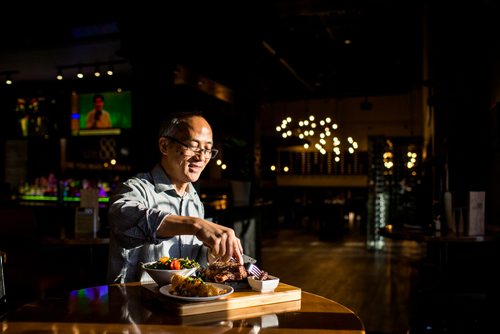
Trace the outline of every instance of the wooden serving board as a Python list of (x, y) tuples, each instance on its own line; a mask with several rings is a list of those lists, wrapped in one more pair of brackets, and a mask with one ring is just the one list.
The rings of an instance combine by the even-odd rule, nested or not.
[[(233, 310), (244, 309), (255, 307), (270, 310), (267, 306), (272, 304), (276, 304), (274, 308), (276, 312), (283, 311), (295, 310), (300, 309), (301, 289), (284, 283), (280, 283), (274, 292), (263, 293), (254, 291), (249, 288), (236, 290), (231, 295), (214, 300), (208, 301), (183, 301), (168, 297), (160, 293), (158, 285), (154, 283), (142, 285), (145, 289), (151, 295), (159, 299), (166, 308), (173, 311), (180, 316), (185, 316), (224, 311)], [(278, 305), (283, 303), (286, 308), (282, 310)], [(294, 303), (287, 303), (285, 302), (299, 301)]]

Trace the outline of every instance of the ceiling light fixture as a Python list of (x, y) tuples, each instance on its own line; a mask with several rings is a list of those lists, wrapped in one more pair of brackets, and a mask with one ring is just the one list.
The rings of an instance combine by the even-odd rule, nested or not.
[[(67, 65), (60, 65), (56, 66), (57, 70), (56, 80), (63, 80), (62, 70), (72, 70), (77, 69), (76, 75), (78, 79), (84, 78), (86, 72), (93, 73), (95, 78), (101, 77), (105, 74), (111, 76), (115, 74), (114, 69), (114, 65), (124, 64), (128, 62), (124, 60), (110, 60), (112, 61), (100, 62), (86, 63), (82, 63)], [(107, 68), (107, 71), (101, 71), (102, 68)], [(6, 74), (1, 72), (0, 72), (0, 74)]]
[(106, 73), (107, 73), (108, 76), (112, 76), (114, 74), (113, 67), (114, 66), (110, 65)]
[(78, 70), (76, 74), (77, 78), (82, 79), (84, 76), (81, 65), (79, 68), (78, 66)]
[(19, 73), (19, 71), (15, 70), (10, 70), (6, 71), (0, 71), (0, 76), (3, 75), (5, 75), (5, 81), (4, 81), (6, 85), (11, 85), (13, 84), (12, 75)]
[(339, 126), (333, 121), (331, 117), (327, 117), (320, 119), (311, 114), (306, 118), (293, 122), (292, 117), (287, 117), (282, 120), (280, 125), (276, 126), (276, 130), (283, 139), (292, 138), (298, 138), (304, 142), (303, 146), (306, 151), (311, 148), (317, 150), (323, 155), (329, 152), (333, 152), (335, 156), (333, 160), (339, 163), (342, 150), (346, 151), (352, 155), (358, 148), (358, 144), (350, 135), (345, 142), (344, 147), (341, 147), (341, 140), (338, 132)]
[(94, 76), (96, 77), (100, 77), (101, 75), (101, 73), (99, 69), (99, 65), (98, 67), (97, 65), (94, 71)]
[(58, 68), (58, 73), (57, 71), (56, 79), (60, 81), (60, 80), (64, 80), (63, 79), (62, 69), (60, 68)]

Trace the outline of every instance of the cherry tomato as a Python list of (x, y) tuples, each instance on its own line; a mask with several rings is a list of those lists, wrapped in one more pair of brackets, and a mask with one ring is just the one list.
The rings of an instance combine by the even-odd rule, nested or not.
[(181, 268), (181, 266), (180, 261), (179, 261), (175, 259), (171, 261), (170, 265), (170, 269), (173, 270), (180, 270)]

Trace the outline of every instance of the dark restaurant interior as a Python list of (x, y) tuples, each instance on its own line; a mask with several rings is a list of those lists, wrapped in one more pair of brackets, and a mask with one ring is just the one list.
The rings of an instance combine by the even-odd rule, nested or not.
[[(137, 173), (150, 170), (157, 160), (158, 123), (172, 110), (196, 107), (213, 125), (214, 145), (221, 154), (208, 165), (196, 185), (205, 206), (206, 216), (237, 231), (248, 254), (256, 258), (260, 266), (287, 283), (334, 300), (353, 310), (362, 319), (367, 333), (484, 333), (496, 327), (500, 278), (495, 264), (499, 257), (500, 213), (500, 33), (497, 21), (500, 6), (494, 1), (440, 3), (436, 1), (285, 1), (275, 0), (246, 3), (223, 2), (114, 5), (103, 3), (72, 9), (64, 14), (39, 4), (0, 20), (0, 105), (3, 120), (0, 124), (0, 167), (3, 176), (0, 204), (0, 247), (2, 274), (0, 319), (32, 300), (56, 297), (82, 287), (106, 284), (109, 229), (107, 214), (109, 196), (120, 182)], [(101, 130), (87, 129), (84, 120), (94, 94), (104, 94), (114, 127)], [(94, 210), (86, 211), (83, 201), (90, 194)]]

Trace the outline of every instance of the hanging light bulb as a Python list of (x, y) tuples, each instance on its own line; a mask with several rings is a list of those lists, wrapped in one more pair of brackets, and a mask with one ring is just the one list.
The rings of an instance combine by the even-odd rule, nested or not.
[(4, 83), (7, 85), (11, 85), (13, 84), (12, 75), (19, 73), (19, 71), (15, 70), (9, 70), (5, 71), (1, 71), (0, 73), (0, 76), (5, 76), (5, 78)]
[(341, 160), (341, 152), (345, 151), (350, 154), (354, 154), (358, 148), (358, 144), (352, 136), (347, 137), (342, 148), (338, 133), (339, 125), (333, 121), (332, 117), (326, 117), (322, 119), (310, 113), (305, 119), (295, 121), (295, 123), (291, 123), (291, 120), (284, 119), (275, 129), (285, 139), (295, 137), (302, 140), (306, 139), (311, 142), (303, 145), (304, 149), (314, 148), (320, 153), (324, 155), (331, 151), (334, 155), (333, 158), (336, 163)]
[(63, 76), (61, 68), (60, 70), (59, 68), (56, 76), (57, 81), (58, 80), (63, 80)]
[(94, 76), (96, 77), (100, 77), (101, 75), (101, 73), (99, 69), (99, 66), (96, 66), (94, 72)]
[(106, 73), (107, 73), (108, 76), (112, 76), (114, 74), (113, 67), (114, 66), (110, 65)]
[(79, 67), (76, 75), (78, 77), (76, 78), (82, 79), (84, 76), (83, 72), (81, 67)]

